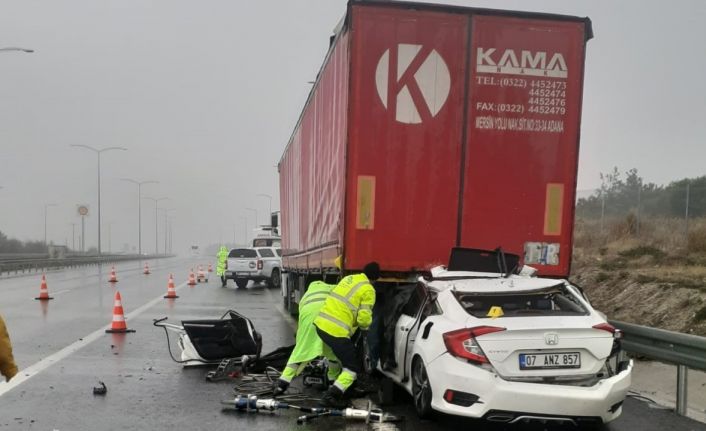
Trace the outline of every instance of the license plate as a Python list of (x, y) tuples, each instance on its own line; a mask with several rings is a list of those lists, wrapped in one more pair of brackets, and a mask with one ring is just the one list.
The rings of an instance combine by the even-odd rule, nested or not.
[(564, 352), (560, 353), (549, 353), (527, 354), (519, 354), (519, 364), (521, 370), (538, 369), (552, 369), (575, 368), (580, 368), (580, 353), (576, 352)]

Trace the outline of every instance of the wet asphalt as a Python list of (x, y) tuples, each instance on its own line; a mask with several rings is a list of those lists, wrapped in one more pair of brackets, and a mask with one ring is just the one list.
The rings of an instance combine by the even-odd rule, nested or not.
[[(143, 276), (141, 262), (129, 262), (116, 265), (119, 282), (113, 285), (107, 282), (110, 266), (88, 267), (47, 273), (50, 295), (56, 299), (46, 302), (35, 301), (39, 288), (40, 276), (29, 276), (0, 279), (0, 311), (9, 329), (18, 366), (33, 375), (9, 390), (0, 382), (0, 430), (284, 430), (379, 429), (424, 430), (460, 429), (477, 430), (514, 430), (573, 429), (566, 427), (538, 424), (498, 425), (440, 415), (430, 421), (417, 421), (408, 396), (398, 391), (395, 405), (388, 408), (390, 412), (407, 418), (405, 422), (385, 427), (351, 422), (338, 418), (320, 418), (308, 424), (296, 425), (297, 411), (281, 411), (277, 413), (240, 413), (222, 409), (220, 401), (233, 397), (236, 381), (207, 382), (203, 376), (212, 368), (184, 368), (170, 359), (163, 330), (152, 326), (152, 319), (164, 317), (177, 325), (182, 320), (219, 318), (227, 309), (234, 309), (249, 317), (263, 337), (263, 353), (293, 343), (295, 322), (283, 312), (280, 293), (257, 284), (240, 291), (231, 283), (224, 289), (212, 273), (209, 282), (190, 287), (185, 285), (190, 267), (210, 262), (206, 259), (173, 259), (150, 262), (152, 274)], [(706, 430), (706, 424), (679, 417), (667, 410), (651, 407), (648, 403), (628, 398), (620, 419), (603, 428), (607, 430)], [(137, 331), (129, 334), (105, 334), (102, 329), (111, 322), (115, 290), (120, 290), (129, 328)], [(169, 272), (174, 274), (179, 299), (164, 299)], [(103, 381), (109, 390), (104, 396), (94, 395), (92, 389)], [(172, 336), (172, 352), (178, 353)], [(42, 369), (34, 374), (39, 362)]]

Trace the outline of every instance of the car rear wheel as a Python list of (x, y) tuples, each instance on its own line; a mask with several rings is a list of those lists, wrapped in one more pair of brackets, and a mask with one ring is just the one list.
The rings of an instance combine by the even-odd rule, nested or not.
[(238, 288), (243, 289), (245, 289), (247, 285), (249, 280), (245, 279), (236, 279), (235, 282)]
[(413, 363), (412, 370), (412, 391), (415, 409), (419, 417), (423, 419), (429, 418), (432, 414), (433, 411), (431, 406), (432, 394), (431, 387), (426, 369), (421, 358), (416, 357)]
[(281, 277), (279, 269), (275, 268), (272, 272), (271, 277), (268, 284), (270, 288), (280, 288), (281, 284)]

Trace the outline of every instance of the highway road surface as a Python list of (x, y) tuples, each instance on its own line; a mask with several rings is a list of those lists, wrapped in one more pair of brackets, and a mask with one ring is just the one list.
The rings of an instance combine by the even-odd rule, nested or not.
[[(231, 307), (251, 318), (256, 328), (263, 336), (263, 353), (293, 342), (295, 322), (282, 311), (280, 293), (258, 285), (237, 291), (232, 283), (222, 289), (214, 274), (209, 282), (192, 287), (186, 285), (189, 269), (208, 260), (172, 258), (151, 262), (152, 275), (143, 275), (141, 262), (124, 262), (116, 266), (119, 281), (114, 285), (107, 283), (110, 267), (89, 267), (47, 273), (50, 295), (56, 299), (45, 302), (33, 300), (39, 291), (40, 279), (37, 275), (0, 279), (0, 311), (8, 325), (21, 373), (9, 383), (0, 383), (0, 430), (270, 430), (369, 429), (364, 423), (345, 423), (341, 418), (321, 418), (307, 425), (296, 425), (297, 412), (284, 411), (277, 414), (237, 413), (222, 410), (220, 400), (232, 397), (234, 382), (209, 383), (203, 378), (209, 368), (185, 369), (170, 359), (163, 330), (152, 326), (152, 319), (166, 317), (175, 323), (191, 319), (216, 319)], [(671, 411), (653, 407), (640, 400), (628, 398), (622, 417), (604, 428), (613, 431), (706, 430), (706, 424), (674, 415)], [(416, 419), (408, 397), (401, 396), (390, 412), (407, 417), (407, 421), (385, 429), (418, 430), (464, 429), (484, 430), (567, 429), (559, 426), (538, 424), (497, 425), (445, 416), (422, 422)], [(105, 330), (112, 320), (113, 300), (116, 289), (121, 292), (128, 327), (137, 331), (129, 334), (105, 334)], [(170, 272), (175, 278), (179, 299), (163, 300)], [(106, 384), (108, 391), (104, 396), (94, 395), (92, 389), (100, 380)]]

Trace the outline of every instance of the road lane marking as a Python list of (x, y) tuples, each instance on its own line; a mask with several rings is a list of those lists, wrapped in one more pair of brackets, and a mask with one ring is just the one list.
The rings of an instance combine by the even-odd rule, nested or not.
[[(87, 345), (105, 335), (105, 330), (111, 327), (112, 323), (104, 326), (53, 354), (18, 372), (16, 376), (9, 382), (0, 382), (0, 396), (23, 383), (39, 373), (81, 349)], [(160, 302), (164, 300), (163, 295), (160, 296), (143, 305), (125, 316), (126, 320), (134, 318), (138, 316)], [(187, 280), (174, 289), (178, 291), (187, 286)]]
[(63, 289), (65, 290), (61, 290), (54, 292), (52, 292), (52, 295), (59, 295), (64, 293), (69, 292), (72, 290), (70, 289)]

